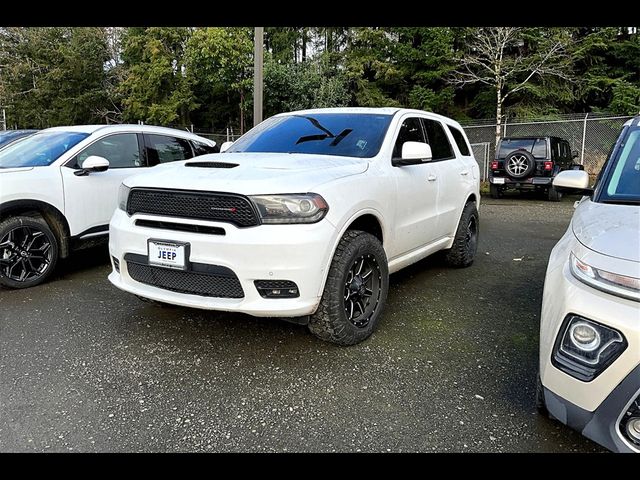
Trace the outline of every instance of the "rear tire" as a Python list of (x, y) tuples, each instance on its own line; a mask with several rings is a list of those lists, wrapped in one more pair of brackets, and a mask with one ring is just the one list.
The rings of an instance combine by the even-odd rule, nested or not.
[(330, 267), (323, 294), (318, 309), (309, 319), (309, 331), (322, 340), (343, 346), (354, 345), (368, 338), (374, 331), (382, 314), (388, 291), (389, 278), (387, 258), (381, 243), (376, 237), (363, 231), (349, 230), (344, 234), (337, 247)]
[(468, 202), (464, 208), (458, 226), (452, 247), (446, 251), (445, 261), (451, 266), (459, 268), (468, 267), (473, 263), (477, 249), (479, 230), (479, 217), (475, 202)]
[(48, 223), (38, 215), (31, 216), (21, 215), (8, 218), (0, 223), (0, 285), (10, 288), (19, 289), (32, 287), (42, 283), (48, 279), (55, 269), (58, 260), (59, 252), (58, 242)]
[(491, 198), (496, 199), (498, 199), (502, 197), (502, 192), (501, 188), (497, 185), (493, 184), (490, 184), (490, 194)]

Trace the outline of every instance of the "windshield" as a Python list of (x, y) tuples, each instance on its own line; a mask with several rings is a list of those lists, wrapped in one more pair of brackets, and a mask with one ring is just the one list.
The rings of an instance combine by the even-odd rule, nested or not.
[(0, 148), (11, 142), (15, 140), (32, 134), (34, 131), (13, 130), (11, 131), (4, 131), (0, 132)]
[(640, 203), (640, 128), (630, 129), (629, 134), (621, 149), (620, 153), (614, 161), (609, 174), (602, 189), (601, 200), (610, 203)]
[(305, 115), (289, 115), (269, 118), (245, 134), (232, 145), (228, 152), (259, 152), (300, 153), (370, 158), (376, 155), (380, 149), (392, 116), (379, 114), (320, 113)]
[(10, 145), (0, 151), (0, 168), (24, 167), (47, 166), (51, 164), (67, 151), (89, 135), (88, 133), (76, 132), (64, 132), (56, 131), (54, 132), (42, 132)]

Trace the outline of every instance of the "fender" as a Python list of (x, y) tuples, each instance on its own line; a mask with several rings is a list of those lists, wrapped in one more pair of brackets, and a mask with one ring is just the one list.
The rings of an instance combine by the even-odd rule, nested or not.
[(358, 218), (368, 214), (373, 215), (378, 221), (381, 227), (383, 240), (383, 249), (386, 242), (384, 240), (388, 238), (388, 232), (381, 212), (371, 207), (366, 207), (352, 214), (347, 220), (343, 222), (339, 230), (335, 230), (339, 233), (334, 237), (332, 247), (328, 253), (328, 257), (325, 258), (323, 272), (322, 271), (323, 278), (317, 295), (320, 298), (323, 294), (331, 263), (338, 245), (344, 234), (352, 223), (358, 219)]
[(59, 209), (49, 203), (40, 200), (30, 199), (11, 200), (0, 205), (0, 220), (10, 216), (15, 212), (18, 213), (33, 211), (40, 213), (45, 219), (56, 236), (60, 245), (60, 254), (61, 258), (67, 257), (69, 253), (69, 241), (70, 229), (65, 217)]

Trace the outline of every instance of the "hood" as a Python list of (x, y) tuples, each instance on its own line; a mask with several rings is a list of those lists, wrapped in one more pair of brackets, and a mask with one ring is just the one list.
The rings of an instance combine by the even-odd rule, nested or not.
[(588, 200), (580, 203), (576, 209), (572, 221), (573, 232), (579, 241), (586, 247), (599, 253), (617, 258), (640, 263), (640, 206), (597, 203)]
[(144, 187), (167, 188), (227, 192), (247, 195), (277, 193), (304, 193), (312, 191), (314, 187), (332, 180), (365, 172), (369, 164), (367, 160), (358, 158), (303, 154), (263, 153), (224, 153), (199, 156), (190, 160), (165, 164), (151, 168), (146, 173), (127, 178), (125, 184), (131, 187)]
[(0, 174), (5, 173), (25, 172), (33, 170), (34, 167), (11, 167), (9, 168), (0, 168)]

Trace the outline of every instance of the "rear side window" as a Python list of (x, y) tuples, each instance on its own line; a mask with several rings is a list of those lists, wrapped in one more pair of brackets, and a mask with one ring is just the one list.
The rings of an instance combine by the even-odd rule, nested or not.
[(211, 146), (201, 142), (196, 141), (192, 141), (194, 152), (194, 156), (198, 156), (213, 153), (219, 153), (219, 147), (215, 146)]
[(447, 125), (455, 141), (457, 146), (463, 156), (471, 156), (470, 151), (467, 143), (461, 131), (454, 127)]
[(546, 139), (541, 139), (536, 140), (533, 147), (532, 154), (535, 158), (547, 158), (547, 144)]
[(149, 134), (145, 134), (146, 147), (148, 162), (150, 166), (175, 161), (185, 160), (194, 157), (188, 140), (180, 138), (162, 135)]
[(427, 143), (431, 146), (433, 160), (442, 160), (454, 158), (453, 151), (446, 134), (440, 122), (427, 119), (422, 119), (427, 137)]

